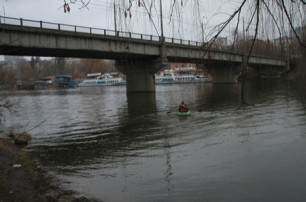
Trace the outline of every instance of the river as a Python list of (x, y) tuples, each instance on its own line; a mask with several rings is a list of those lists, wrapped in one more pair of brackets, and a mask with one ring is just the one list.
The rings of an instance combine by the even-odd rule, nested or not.
[[(107, 202), (125, 201), (129, 202), (188, 201), (250, 202), (293, 201), (297, 202), (306, 200), (306, 107), (306, 82), (270, 81), (248, 82), (245, 87), (245, 99), (248, 104), (240, 107), (240, 84), (214, 84), (210, 83), (169, 85), (157, 85), (155, 93), (126, 94), (125, 86), (68, 89), (64, 90), (14, 91), (1, 91), (0, 95), (20, 102), (13, 113), (7, 115), (4, 125), (7, 130), (21, 131), (29, 129), (33, 139), (28, 147), (42, 167), (59, 179), (65, 188), (76, 191), (82, 195)], [(176, 115), (177, 106), (183, 100), (191, 108), (192, 116), (182, 117)]]

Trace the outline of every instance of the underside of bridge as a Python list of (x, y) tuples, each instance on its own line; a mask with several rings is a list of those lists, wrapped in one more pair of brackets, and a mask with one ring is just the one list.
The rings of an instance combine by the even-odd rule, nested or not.
[[(204, 70), (211, 75), (213, 79), (213, 83), (233, 83), (237, 82), (238, 77), (241, 73), (243, 69), (243, 64), (241, 63), (229, 63), (211, 62), (207, 62), (204, 66)], [(250, 79), (271, 78), (270, 79), (280, 78), (283, 73), (287, 71), (288, 71), (288, 67), (284, 66), (281, 68), (277, 66), (273, 65), (262, 65), (248, 64), (246, 69), (247, 77)]]
[(242, 71), (242, 67), (241, 63), (229, 63), (211, 62), (207, 62), (204, 66), (204, 70), (211, 75), (213, 79), (213, 83), (236, 83), (237, 81), (237, 75)]
[(288, 67), (284, 66), (283, 68), (273, 66), (269, 66), (253, 65), (251, 68), (251, 73), (253, 78), (258, 78), (258, 79), (262, 78), (266, 78), (273, 79), (281, 78), (281, 75), (286, 72), (289, 71)]

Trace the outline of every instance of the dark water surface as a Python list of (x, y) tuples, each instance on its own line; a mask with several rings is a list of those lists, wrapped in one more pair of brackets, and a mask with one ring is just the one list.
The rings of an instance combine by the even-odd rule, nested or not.
[[(124, 86), (61, 90), (0, 92), (1, 96), (7, 95), (12, 99), (19, 99), (20, 103), (17, 112), (8, 116), (4, 126), (8, 128), (30, 129), (44, 120), (44, 123), (30, 132), (34, 136), (29, 148), (37, 158), (41, 165), (61, 180), (66, 188), (74, 190), (83, 195), (107, 202), (124, 201), (155, 201), (227, 201), (231, 202), (244, 201), (302, 201), (306, 201), (306, 115), (305, 111), (306, 97), (305, 82), (262, 81), (246, 84), (246, 101), (251, 104), (238, 110), (240, 103), (240, 88), (239, 84), (229, 85), (198, 84), (168, 85), (157, 86), (155, 94), (126, 94)], [(191, 107), (192, 115), (188, 117), (180, 117), (176, 115), (177, 106), (182, 99)]]

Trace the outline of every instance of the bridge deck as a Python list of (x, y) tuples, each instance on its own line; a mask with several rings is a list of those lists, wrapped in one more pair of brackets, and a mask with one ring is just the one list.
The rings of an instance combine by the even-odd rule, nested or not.
[[(134, 59), (155, 59), (160, 57), (161, 38), (157, 36), (118, 31), (87, 27), (30, 20), (5, 17), (0, 16), (0, 27), (1, 31), (0, 48), (0, 54), (7, 55), (49, 56), (54, 57), (72, 57), (85, 58), (120, 59), (125, 58)], [(189, 41), (180, 39), (168, 38), (164, 38), (164, 44), (166, 48), (166, 56), (169, 62), (191, 62), (200, 63), (206, 61), (224, 63), (242, 63), (243, 55), (227, 47), (216, 47), (208, 49), (204, 47), (202, 42)], [(286, 61), (281, 58), (272, 58), (261, 56), (256, 56), (252, 55), (249, 60), (249, 64), (276, 66), (282, 67), (286, 65)]]

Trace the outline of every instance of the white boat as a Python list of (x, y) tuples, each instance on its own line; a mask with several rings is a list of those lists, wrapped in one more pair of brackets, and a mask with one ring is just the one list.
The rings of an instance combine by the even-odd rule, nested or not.
[(155, 83), (158, 84), (164, 84), (181, 83), (186, 83), (203, 82), (209, 82), (210, 80), (206, 76), (200, 75), (175, 75), (175, 74), (171, 72), (165, 73), (165, 72), (160, 75), (156, 75), (155, 78)]
[(80, 84), (79, 82), (79, 87), (86, 87), (99, 86), (116, 85), (125, 85), (126, 83), (126, 81), (121, 78), (115, 78), (111, 75), (108, 73), (101, 75), (101, 73), (94, 73), (92, 74), (88, 74), (86, 79), (84, 79)]

